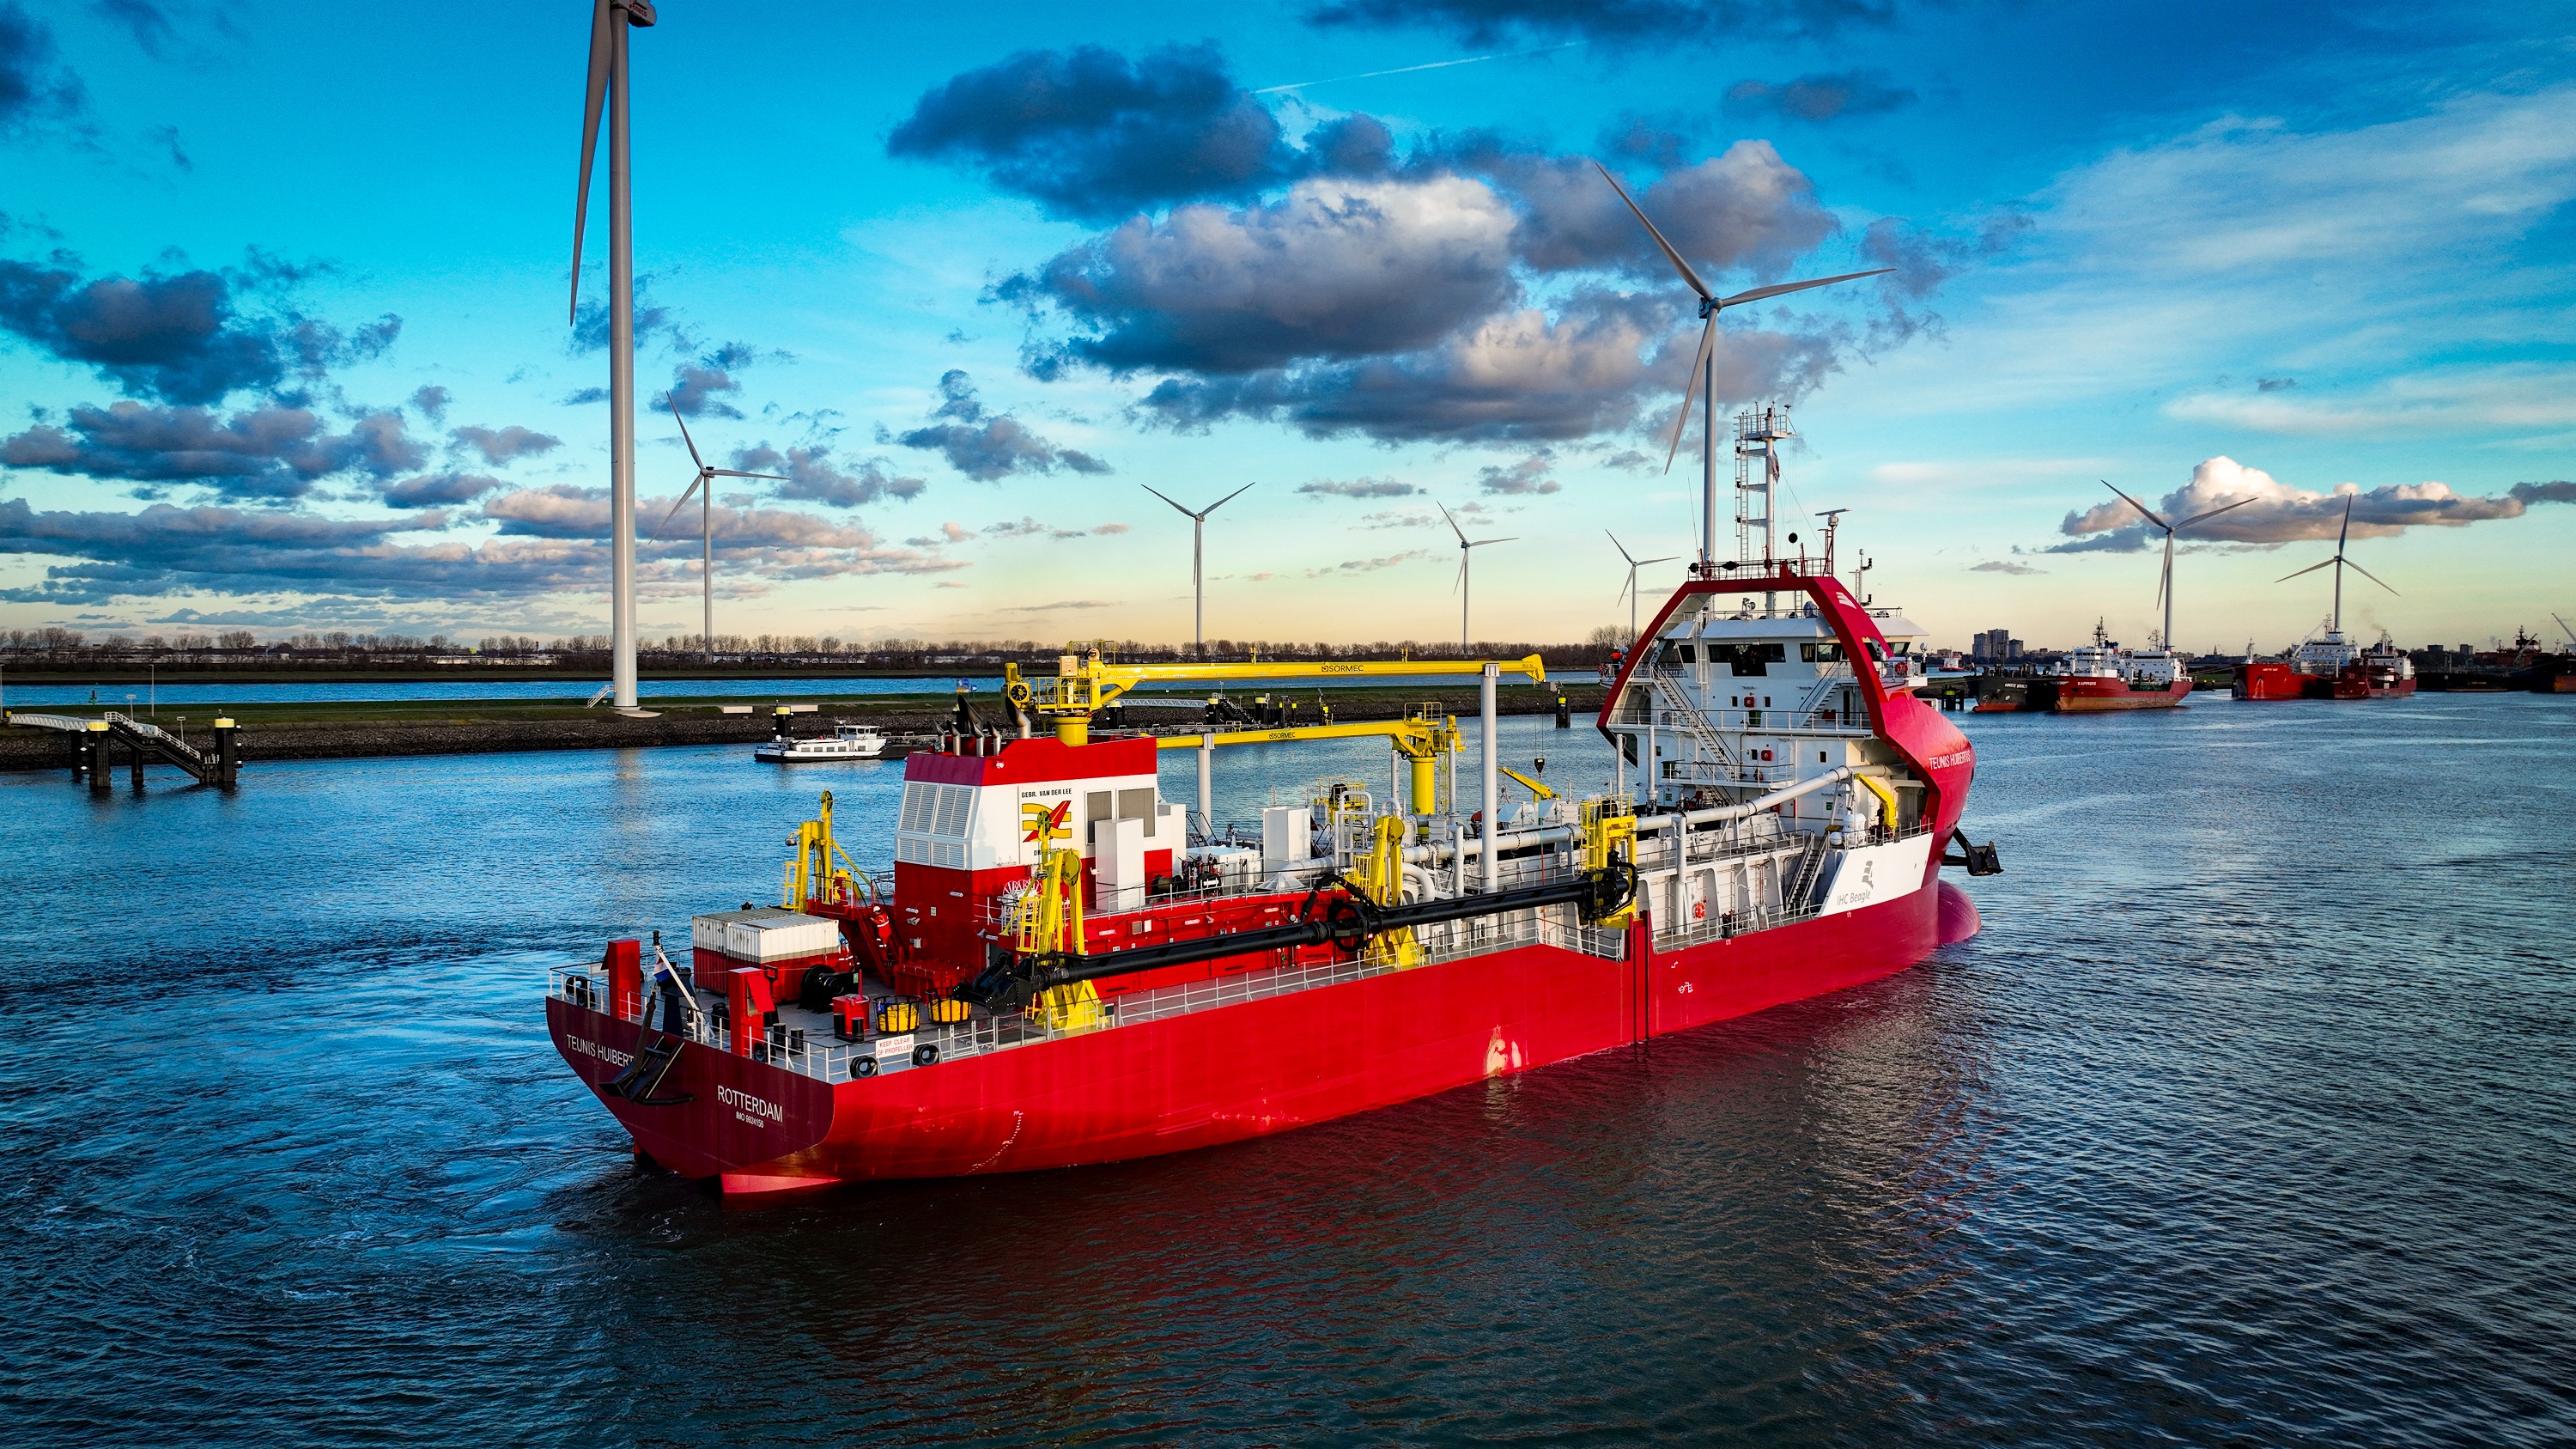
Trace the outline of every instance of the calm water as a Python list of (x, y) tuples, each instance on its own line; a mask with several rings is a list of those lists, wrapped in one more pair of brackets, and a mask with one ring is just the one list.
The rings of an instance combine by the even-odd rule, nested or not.
[[(540, 968), (609, 936), (770, 892), (782, 836), (828, 782), (852, 837), (889, 817), (897, 766), (758, 771), (729, 748), (259, 766), (232, 797), (163, 782), (96, 801), (57, 774), (0, 776), (0, 979), (14, 1014), (0, 1066), (0, 1126), (14, 1163), (0, 1197), (0, 1438), (22, 1443), (1458, 1443), (2561, 1444), (2576, 1440), (2571, 992), (2574, 700), (2442, 696), (2380, 704), (2207, 705), (2157, 717), (1971, 719), (1983, 762), (1971, 823), (2001, 842), (2009, 874), (1975, 882), (1986, 934), (1875, 987), (1250, 1145), (1097, 1170), (868, 1189), (748, 1210), (629, 1166), (620, 1134), (559, 1066), (540, 1026)], [(1549, 752), (1551, 779), (1607, 772), (1597, 742), (1510, 720), (1506, 758)], [(1221, 814), (1323, 767), (1230, 756)], [(1383, 780), (1382, 757), (1350, 746), (1336, 767)]]

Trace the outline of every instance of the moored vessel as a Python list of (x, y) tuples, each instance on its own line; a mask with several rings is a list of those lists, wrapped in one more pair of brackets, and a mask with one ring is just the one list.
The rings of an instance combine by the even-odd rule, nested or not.
[(2335, 569), (2332, 609), (2318, 630), (2280, 659), (2256, 659), (2250, 651), (2236, 669), (2230, 692), (2236, 699), (2266, 701), (2301, 699), (2356, 700), (2412, 696), (2418, 683), (2413, 663), (2384, 630), (2375, 644), (2359, 649), (2345, 635), (2340, 626), (2343, 569), (2349, 568), (2395, 595), (2396, 591), (2345, 556), (2353, 502), (2349, 495), (2333, 557), (2275, 581), (2280, 583), (2323, 568)]
[(2172, 650), (2160, 647), (2142, 650), (2128, 649), (2109, 639), (2103, 623), (2097, 620), (2092, 645), (2075, 648), (2047, 671), (2052, 688), (2049, 707), (2057, 712), (2073, 713), (2176, 707), (2193, 690), (2193, 680)]

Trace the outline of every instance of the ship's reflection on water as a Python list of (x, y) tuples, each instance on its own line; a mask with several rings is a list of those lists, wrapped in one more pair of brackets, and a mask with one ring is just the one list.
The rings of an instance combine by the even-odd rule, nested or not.
[[(853, 844), (892, 817), (899, 766), (752, 767), (737, 749), (271, 766), (230, 797), (167, 786), (99, 801), (51, 776), (0, 777), (0, 982), (16, 1009), (0, 1064), (0, 1123), (17, 1169), (0, 1195), (0, 1283), (12, 1294), (0, 1403), (28, 1442), (1298, 1444), (1760, 1440), (1763, 1444), (2573, 1441), (2559, 1279), (2576, 1246), (2563, 1148), (2576, 1134), (2576, 1058), (2556, 963), (2576, 925), (2567, 851), (2531, 829), (2531, 784), (2576, 744), (2564, 701), (2430, 697), (2381, 706), (2206, 706), (2157, 719), (1972, 719), (1982, 761), (1972, 822), (1995, 822), (2010, 873), (1975, 884), (1988, 931), (1918, 969), (1849, 993), (1226, 1149), (1060, 1173), (856, 1188), (745, 1210), (628, 1161), (623, 1136), (554, 1059), (535, 1002), (545, 964), (774, 889), (783, 834), (828, 786)], [(1219, 777), (1221, 816), (1324, 772), (1383, 782), (1384, 759), (1247, 751)], [(1505, 758), (1548, 753), (1550, 780), (1607, 771), (1585, 735), (1508, 721)], [(2385, 733), (2440, 743), (2437, 776)]]

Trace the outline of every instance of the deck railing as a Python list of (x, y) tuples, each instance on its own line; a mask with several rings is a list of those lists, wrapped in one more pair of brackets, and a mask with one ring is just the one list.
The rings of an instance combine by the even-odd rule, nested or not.
[[(753, 1058), (830, 1083), (850, 1079), (861, 1060), (872, 1060), (881, 1074), (913, 1069), (915, 1049), (928, 1044), (946, 1061), (1138, 1024), (1525, 946), (1549, 945), (1612, 961), (1625, 957), (1626, 932), (1573, 924), (1554, 918), (1562, 908), (1548, 908), (1416, 931), (1416, 957), (1400, 966), (1393, 950), (1375, 947), (1354, 958), (1299, 964), (1290, 952), (1279, 952), (1277, 964), (1125, 995), (1053, 1015), (1043, 1010), (977, 1015), (963, 1024), (929, 1024), (912, 1033), (849, 1043), (831, 1036), (828, 1018), (782, 1006), (782, 1024), (754, 1047)], [(577, 1006), (606, 1011), (606, 987), (592, 967), (558, 967), (549, 971), (549, 994)], [(707, 1016), (683, 1025), (679, 1034), (703, 1048), (729, 1052), (729, 1037)]]

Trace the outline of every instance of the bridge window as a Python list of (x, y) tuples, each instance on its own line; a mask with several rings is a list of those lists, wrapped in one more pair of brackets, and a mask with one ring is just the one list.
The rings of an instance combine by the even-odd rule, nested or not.
[(1710, 645), (1711, 662), (1723, 661), (1734, 674), (1743, 677), (1767, 675), (1767, 664), (1786, 661), (1785, 645), (1776, 641)]
[(1692, 663), (1696, 662), (1695, 646), (1688, 644), (1675, 644), (1671, 646), (1675, 660), (1681, 663)]
[(1803, 663), (1825, 663), (1840, 662), (1845, 658), (1839, 641), (1826, 641), (1818, 643), (1801, 643), (1800, 656)]

